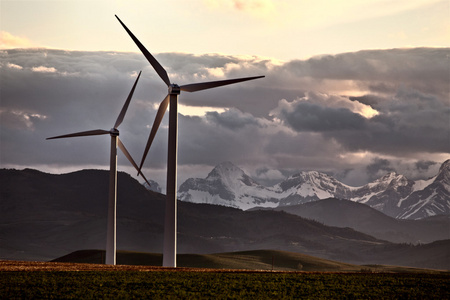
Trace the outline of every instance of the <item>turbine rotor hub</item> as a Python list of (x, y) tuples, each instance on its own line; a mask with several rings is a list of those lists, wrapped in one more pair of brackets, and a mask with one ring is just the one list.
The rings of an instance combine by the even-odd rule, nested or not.
[(119, 136), (119, 130), (115, 128), (112, 128), (110, 131), (110, 135), (113, 136)]
[(175, 94), (179, 95), (181, 90), (179, 86), (176, 84), (172, 84), (170, 85), (168, 90), (169, 94)]

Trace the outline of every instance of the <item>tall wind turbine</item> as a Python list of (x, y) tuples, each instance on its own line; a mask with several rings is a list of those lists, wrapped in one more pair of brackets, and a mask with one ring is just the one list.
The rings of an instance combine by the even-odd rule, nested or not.
[(177, 225), (176, 221), (177, 211), (177, 196), (176, 192), (177, 186), (176, 176), (177, 172), (177, 130), (178, 114), (177, 109), (178, 101), (178, 97), (181, 91), (192, 92), (198, 91), (255, 79), (264, 77), (265, 76), (250, 77), (226, 80), (200, 83), (189, 84), (180, 86), (170, 82), (167, 72), (152, 55), (116, 15), (116, 17), (121, 24), (147, 59), (160, 77), (168, 87), (168, 94), (161, 103), (157, 112), (140, 165), (139, 170), (141, 169), (161, 121), (170, 102), (169, 123), (168, 149), (166, 203), (164, 237), (163, 266), (170, 267), (176, 267), (176, 239)]
[(54, 139), (84, 136), (88, 136), (110, 134), (111, 138), (110, 166), (109, 187), (108, 211), (107, 226), (106, 253), (106, 258), (105, 263), (107, 264), (116, 265), (116, 214), (117, 192), (117, 145), (119, 147), (131, 163), (138, 171), (138, 175), (141, 175), (148, 184), (150, 184), (141, 172), (137, 165), (119, 138), (119, 133), (118, 126), (122, 123), (141, 73), (140, 72), (124, 105), (112, 129), (108, 131), (100, 129), (80, 132), (64, 135), (47, 138), (47, 139)]

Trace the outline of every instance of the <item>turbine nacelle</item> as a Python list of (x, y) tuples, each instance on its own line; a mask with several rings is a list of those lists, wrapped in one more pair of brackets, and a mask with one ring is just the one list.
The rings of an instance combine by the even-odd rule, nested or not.
[(181, 91), (181, 89), (179, 85), (175, 84), (170, 84), (168, 88), (168, 94), (174, 94), (179, 95)]

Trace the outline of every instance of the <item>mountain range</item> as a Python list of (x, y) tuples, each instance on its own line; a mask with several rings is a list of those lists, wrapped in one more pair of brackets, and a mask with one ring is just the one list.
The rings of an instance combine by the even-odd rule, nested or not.
[[(450, 240), (437, 236), (427, 244), (393, 243), (347, 227), (328, 226), (322, 223), (283, 211), (263, 210), (249, 211), (216, 205), (190, 203), (178, 201), (178, 252), (203, 254), (264, 249), (280, 250), (306, 254), (328, 259), (357, 264), (388, 264), (427, 268), (450, 269), (449, 252)], [(19, 260), (50, 260), (81, 249), (105, 249), (107, 204), (109, 172), (100, 170), (86, 170), (65, 174), (49, 174), (30, 169), (20, 170), (0, 169), (0, 258)], [(117, 246), (119, 250), (162, 253), (165, 196), (147, 189), (128, 174), (118, 172), (117, 225)], [(430, 238), (442, 222), (425, 228)], [(410, 220), (411, 224), (423, 221)], [(431, 224), (437, 221), (430, 219)]]
[(414, 181), (394, 172), (389, 173), (372, 182), (360, 187), (351, 187), (324, 173), (313, 171), (300, 172), (289, 177), (274, 186), (268, 187), (259, 184), (238, 167), (230, 162), (225, 162), (218, 165), (211, 171), (205, 179), (191, 178), (185, 181), (180, 187), (178, 192), (179, 200), (196, 203), (206, 203), (233, 207), (245, 210), (256, 207), (271, 208), (297, 205), (328, 198), (344, 199), (367, 205), (391, 217), (399, 219), (419, 219), (439, 215), (450, 215), (450, 160), (446, 160), (441, 166), (437, 175), (427, 180), (420, 180)]

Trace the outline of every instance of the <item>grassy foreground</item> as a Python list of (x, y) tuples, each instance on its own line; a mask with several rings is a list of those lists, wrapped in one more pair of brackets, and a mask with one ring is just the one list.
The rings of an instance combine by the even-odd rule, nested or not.
[(50, 298), (61, 299), (100, 298), (104, 299), (119, 298), (145, 298), (149, 299), (168, 298), (218, 298), (237, 299), (241, 298), (262, 299), (272, 298), (333, 299), (384, 299), (388, 298), (403, 299), (450, 299), (450, 276), (443, 274), (420, 274), (414, 273), (406, 274), (384, 273), (274, 273), (208, 272), (137, 272), (123, 271), (109, 272), (101, 271), (59, 272), (37, 271), (35, 272), (0, 272), (0, 299), (35, 299)]

